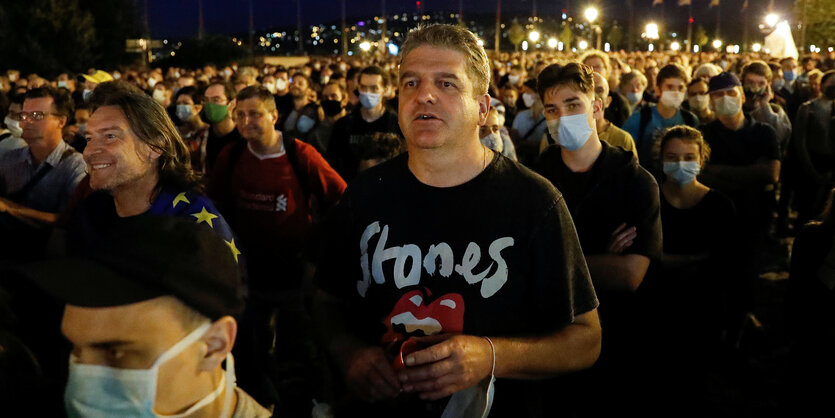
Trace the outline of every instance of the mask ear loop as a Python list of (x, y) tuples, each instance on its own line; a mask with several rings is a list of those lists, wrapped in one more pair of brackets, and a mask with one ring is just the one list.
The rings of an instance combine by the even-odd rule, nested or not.
[(225, 377), (226, 391), (223, 409), (220, 415), (221, 418), (226, 418), (230, 417), (232, 412), (231, 410), (234, 393), (236, 386), (236, 378), (233, 355), (229, 353), (226, 358), (226, 371)]

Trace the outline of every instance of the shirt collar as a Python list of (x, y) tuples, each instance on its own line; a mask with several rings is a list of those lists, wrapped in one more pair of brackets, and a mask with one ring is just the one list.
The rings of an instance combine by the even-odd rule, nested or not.
[[(66, 142), (62, 140), (53, 150), (42, 163), (48, 164), (54, 168), (59, 164), (64, 153), (70, 146)], [(30, 164), (34, 164), (34, 159), (30, 151), (28, 154), (28, 160)]]

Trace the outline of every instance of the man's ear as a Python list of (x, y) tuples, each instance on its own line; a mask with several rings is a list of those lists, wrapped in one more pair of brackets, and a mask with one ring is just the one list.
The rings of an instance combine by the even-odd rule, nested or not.
[(203, 371), (211, 371), (216, 369), (225, 360), (227, 355), (231, 352), (236, 339), (237, 329), (237, 324), (234, 318), (230, 316), (224, 316), (213, 323), (201, 340), (205, 345), (205, 351), (198, 363), (198, 370)]
[(486, 94), (475, 97), (479, 106), (479, 121), (478, 125), (481, 126), (485, 124), (490, 108), (490, 96)]
[(279, 119), (279, 115), (277, 109), (275, 109), (270, 112), (273, 120), (273, 125), (277, 124), (277, 123)]

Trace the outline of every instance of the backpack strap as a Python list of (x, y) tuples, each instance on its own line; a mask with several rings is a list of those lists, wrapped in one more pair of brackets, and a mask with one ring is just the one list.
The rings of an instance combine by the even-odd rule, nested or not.
[(688, 126), (696, 128), (696, 119), (695, 115), (691, 112), (687, 110), (683, 109), (680, 109), (684, 123)]
[[(28, 194), (45, 176), (53, 168), (52, 165), (47, 164), (42, 167), (35, 174), (22, 188), (14, 192), (11, 193), (6, 197), (13, 201), (18, 202), (22, 201)], [(63, 152), (59, 160), (58, 165), (68, 156), (74, 153), (74, 149), (70, 147)]]
[(295, 138), (287, 135), (282, 135), (283, 145), (289, 161), (297, 178), (306, 201), (310, 198), (311, 194), (309, 178), (307, 171), (302, 168), (299, 163), (296, 143)]

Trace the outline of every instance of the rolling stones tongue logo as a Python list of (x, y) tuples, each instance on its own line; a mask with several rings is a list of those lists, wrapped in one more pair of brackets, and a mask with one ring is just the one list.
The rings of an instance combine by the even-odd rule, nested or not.
[[(404, 340), (409, 336), (424, 336), (442, 333), (459, 333), (463, 331), (464, 313), (465, 308), (463, 298), (460, 294), (454, 293), (445, 294), (433, 300), (430, 289), (425, 289), (425, 291), (417, 290), (410, 291), (401, 297), (385, 320), (387, 331), (382, 338), (383, 344)], [(427, 300), (432, 302), (426, 304)]]

